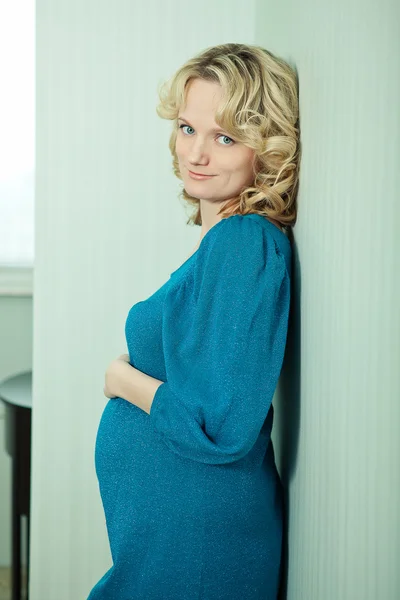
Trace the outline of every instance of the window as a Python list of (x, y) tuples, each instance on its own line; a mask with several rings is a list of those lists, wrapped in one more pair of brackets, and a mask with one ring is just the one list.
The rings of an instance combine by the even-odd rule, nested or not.
[[(34, 257), (34, 199), (35, 179), (34, 166), (35, 134), (35, 2), (31, 0), (15, 0), (0, 4), (0, 66), (1, 82), (0, 117), (0, 293), (5, 293), (13, 287), (20, 290), (27, 288), (27, 274), (33, 269)], [(20, 274), (26, 283), (18, 288), (17, 281)], [(6, 289), (3, 285), (7, 280)]]

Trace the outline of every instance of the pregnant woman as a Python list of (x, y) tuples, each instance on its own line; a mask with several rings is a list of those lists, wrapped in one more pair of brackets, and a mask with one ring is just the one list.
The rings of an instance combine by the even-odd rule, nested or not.
[(201, 226), (201, 237), (193, 252), (150, 297), (133, 305), (128, 314), (125, 329), (128, 352), (107, 368), (105, 394), (109, 399), (101, 418), (96, 440), (95, 463), (113, 563), (91, 591), (88, 600), (277, 600), (281, 570), (283, 515), (283, 489), (275, 463), (271, 434), (273, 422), (273, 398), (281, 370), (286, 344), (290, 303), (291, 245), (286, 230), (296, 222), (295, 202), (300, 158), (296, 72), (284, 61), (258, 46), (227, 44), (209, 48), (180, 67), (161, 96), (158, 115), (174, 122), (170, 142), (174, 174), (184, 182), (183, 198), (194, 208), (188, 223)]

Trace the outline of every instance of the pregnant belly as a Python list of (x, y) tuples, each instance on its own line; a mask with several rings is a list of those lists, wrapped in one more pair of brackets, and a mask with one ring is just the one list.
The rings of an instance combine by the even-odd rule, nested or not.
[(121, 398), (113, 398), (108, 401), (101, 416), (96, 438), (95, 451), (95, 467), (100, 486), (105, 485), (117, 485), (121, 479), (135, 472), (140, 473), (154, 450), (154, 446), (152, 442), (148, 424), (148, 414), (136, 406)]
[(201, 472), (209, 470), (209, 466), (182, 458), (168, 448), (163, 441), (153, 429), (148, 413), (136, 406), (121, 398), (115, 398), (108, 401), (102, 414), (97, 433), (95, 448), (95, 468), (101, 490), (105, 494), (109, 491), (115, 494), (122, 485), (130, 485), (132, 490), (139, 487), (144, 494), (151, 495), (155, 488), (172, 492), (171, 487), (175, 485), (181, 492), (197, 483)]
[(175, 484), (181, 492), (195, 483), (201, 465), (181, 458), (169, 450), (153, 429), (147, 412), (121, 398), (109, 399), (104, 409), (97, 432), (95, 448), (95, 467), (103, 502), (107, 503), (109, 498), (113, 506), (116, 502), (117, 496), (128, 495), (132, 501), (140, 496), (145, 497), (147, 502), (160, 492), (173, 492), (172, 488)]
[(267, 525), (272, 515), (279, 516), (281, 509), (281, 497), (272, 459), (264, 461), (262, 465), (246, 461), (229, 465), (208, 465), (180, 457), (169, 449), (153, 430), (147, 412), (121, 398), (109, 400), (103, 412), (97, 433), (95, 453), (95, 465), (105, 512), (109, 523), (133, 510), (138, 511), (135, 520), (140, 521), (139, 514), (148, 519), (150, 507), (155, 521), (157, 513), (163, 522), (166, 515), (175, 515), (181, 519), (186, 512), (190, 518), (205, 512), (213, 527), (221, 528), (257, 529), (260, 521)]

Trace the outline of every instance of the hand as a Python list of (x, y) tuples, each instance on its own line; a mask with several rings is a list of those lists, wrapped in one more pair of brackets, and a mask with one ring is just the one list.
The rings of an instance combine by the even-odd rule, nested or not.
[(119, 356), (116, 360), (122, 360), (129, 363), (130, 365), (130, 359), (129, 354), (123, 354)]
[(103, 390), (106, 397), (111, 399), (116, 398), (119, 396), (114, 395), (113, 387), (113, 383), (115, 380), (115, 372), (118, 367), (120, 362), (126, 362), (130, 365), (130, 359), (129, 354), (122, 354), (116, 359), (111, 362), (106, 371), (105, 378), (105, 385)]

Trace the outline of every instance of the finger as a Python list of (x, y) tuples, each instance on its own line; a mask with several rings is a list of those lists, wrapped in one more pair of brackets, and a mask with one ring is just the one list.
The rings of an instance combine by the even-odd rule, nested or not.
[(122, 360), (127, 361), (125, 362), (130, 362), (130, 359), (129, 354), (123, 354), (121, 355), (120, 355), (119, 359)]
[(110, 392), (107, 388), (108, 387), (104, 387), (103, 390), (105, 396), (110, 399), (113, 397)]

